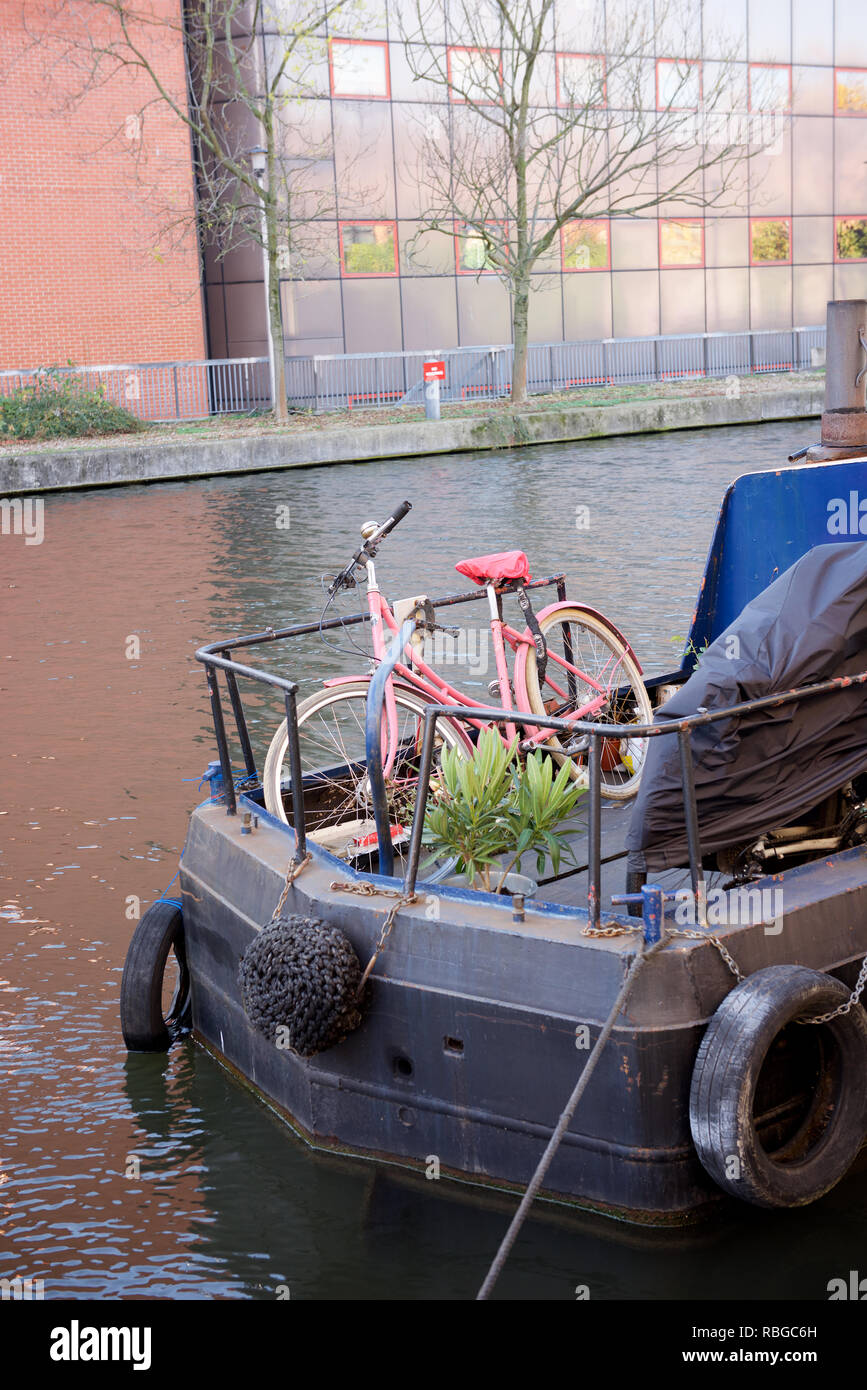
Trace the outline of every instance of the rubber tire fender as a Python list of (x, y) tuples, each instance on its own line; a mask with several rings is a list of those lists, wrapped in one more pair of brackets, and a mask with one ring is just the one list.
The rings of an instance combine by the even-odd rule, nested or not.
[[(130, 1051), (166, 1051), (170, 1045), (174, 1031), (190, 1025), (190, 989), (185, 950), (182, 912), (174, 903), (156, 901), (147, 910), (136, 927), (125, 959), (121, 987), (120, 1012), (124, 1042)], [(169, 952), (174, 947), (180, 970), (179, 985), (168, 1016), (163, 1015), (162, 998), (163, 983)]]
[[(851, 992), (839, 979), (801, 966), (782, 964), (760, 969), (737, 985), (724, 999), (710, 1021), (698, 1051), (692, 1076), (689, 1109), (692, 1138), (702, 1165), (716, 1184), (728, 1193), (762, 1207), (806, 1206), (828, 1192), (844, 1175), (855, 1158), (867, 1131), (867, 1015), (858, 1003), (848, 1013), (821, 1025), (803, 1025), (830, 1033), (831, 1057), (825, 1044), (825, 1067), (807, 1113), (797, 1132), (778, 1150), (768, 1153), (762, 1145), (753, 1120), (753, 1106), (757, 1083), (768, 1051), (780, 1031), (795, 1018), (829, 1012), (847, 1000)], [(816, 1122), (824, 1117), (825, 1123), (817, 1134)]]

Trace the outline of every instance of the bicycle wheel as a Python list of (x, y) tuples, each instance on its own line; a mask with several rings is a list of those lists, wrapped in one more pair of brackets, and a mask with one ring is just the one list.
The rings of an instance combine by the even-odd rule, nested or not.
[[(373, 803), (367, 770), (365, 736), (368, 683), (360, 680), (321, 690), (298, 705), (297, 711), (302, 775), (304, 779), (306, 821), (309, 837), (336, 855), (363, 868), (378, 852)], [(407, 686), (394, 685), (397, 714), (397, 752), (390, 777), (386, 781), (391, 837), (397, 852), (408, 844), (414, 808), (426, 702)], [(291, 825), (291, 795), (289, 813), (284, 802), (283, 783), (289, 779), (287, 730), (285, 718), (273, 737), (264, 763), (263, 786), (266, 807), (272, 815)], [(439, 720), (432, 763), (435, 772), (443, 746), (456, 747), (467, 753), (470, 747), (465, 735), (453, 721)], [(422, 856), (418, 878), (435, 880), (452, 871), (455, 861)]]
[[(598, 683), (606, 694), (606, 703), (588, 718), (594, 722), (622, 725), (652, 723), (652, 706), (637, 665), (621, 638), (600, 617), (577, 605), (557, 608), (538, 619), (549, 653), (543, 682), (540, 686), (535, 647), (530, 645), (522, 649), (526, 654), (522, 665), (529, 710), (563, 718), (591, 702), (599, 693), (582, 675)], [(647, 739), (604, 739), (602, 748), (601, 793), (611, 800), (626, 801), (637, 793), (646, 752)], [(570, 759), (575, 779), (587, 779), (588, 740), (579, 734), (571, 742), (566, 735), (552, 735), (547, 744), (558, 763)]]

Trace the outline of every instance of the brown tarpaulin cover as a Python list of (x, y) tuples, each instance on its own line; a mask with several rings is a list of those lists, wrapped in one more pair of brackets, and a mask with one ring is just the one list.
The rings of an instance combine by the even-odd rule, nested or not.
[[(692, 676), (654, 717), (660, 724), (696, 714), (702, 705), (710, 711), (867, 669), (867, 543), (859, 542), (815, 546), (744, 608), (738, 619), (707, 648)], [(707, 853), (746, 841), (795, 819), (867, 767), (867, 686), (858, 686), (696, 728), (691, 735), (702, 852)], [(627, 835), (628, 869), (652, 871), (688, 863), (677, 736), (649, 739), (646, 760)]]

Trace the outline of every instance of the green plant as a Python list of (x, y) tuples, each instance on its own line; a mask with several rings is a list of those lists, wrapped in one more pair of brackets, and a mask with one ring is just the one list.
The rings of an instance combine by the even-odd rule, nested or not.
[(510, 869), (519, 869), (523, 855), (536, 853), (537, 872), (543, 872), (547, 855), (557, 873), (563, 853), (573, 854), (562, 829), (558, 829), (572, 814), (585, 789), (570, 778), (569, 764), (563, 764), (555, 778), (552, 759), (538, 750), (528, 756), (522, 768), (516, 760), (517, 737), (507, 747), (494, 729), (483, 730), (470, 758), (457, 749), (443, 749), (439, 775), (434, 779), (426, 811), (423, 841), (437, 852), (457, 856), (459, 869), (471, 884), (478, 879), (486, 891), (492, 891), (492, 869), (499, 871), (495, 892), (500, 890)]
[(692, 656), (696, 664), (706, 651), (708, 644), (706, 643), (697, 648), (690, 638), (687, 642), (683, 635), (675, 634), (670, 639), (672, 643), (681, 643), (686, 641), (686, 645), (684, 649), (684, 656)]
[(33, 440), (139, 431), (146, 426), (125, 408), (107, 399), (103, 386), (89, 387), (78, 378), (56, 367), (38, 373), (33, 385), (21, 387), (0, 400), (0, 437)]

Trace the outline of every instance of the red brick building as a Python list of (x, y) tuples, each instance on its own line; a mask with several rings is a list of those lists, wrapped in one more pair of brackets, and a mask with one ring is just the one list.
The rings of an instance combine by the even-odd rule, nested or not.
[[(194, 195), (190, 140), (185, 127), (162, 105), (146, 105), (154, 94), (147, 78), (124, 68), (95, 82), (89, 80), (88, 63), (76, 42), (83, 36), (84, 11), (91, 36), (97, 34), (98, 7), (4, 0), (0, 8), (0, 197), (3, 231), (0, 259), (0, 368), (30, 368), (64, 363), (97, 364), (193, 359), (207, 356), (200, 283), (200, 262), (194, 234), (185, 220)], [(184, 91), (183, 50), (179, 26), (181, 0), (149, 0), (151, 11), (173, 22), (144, 30), (140, 39), (172, 91)], [(174, 215), (178, 231), (168, 237), (163, 230)]]

